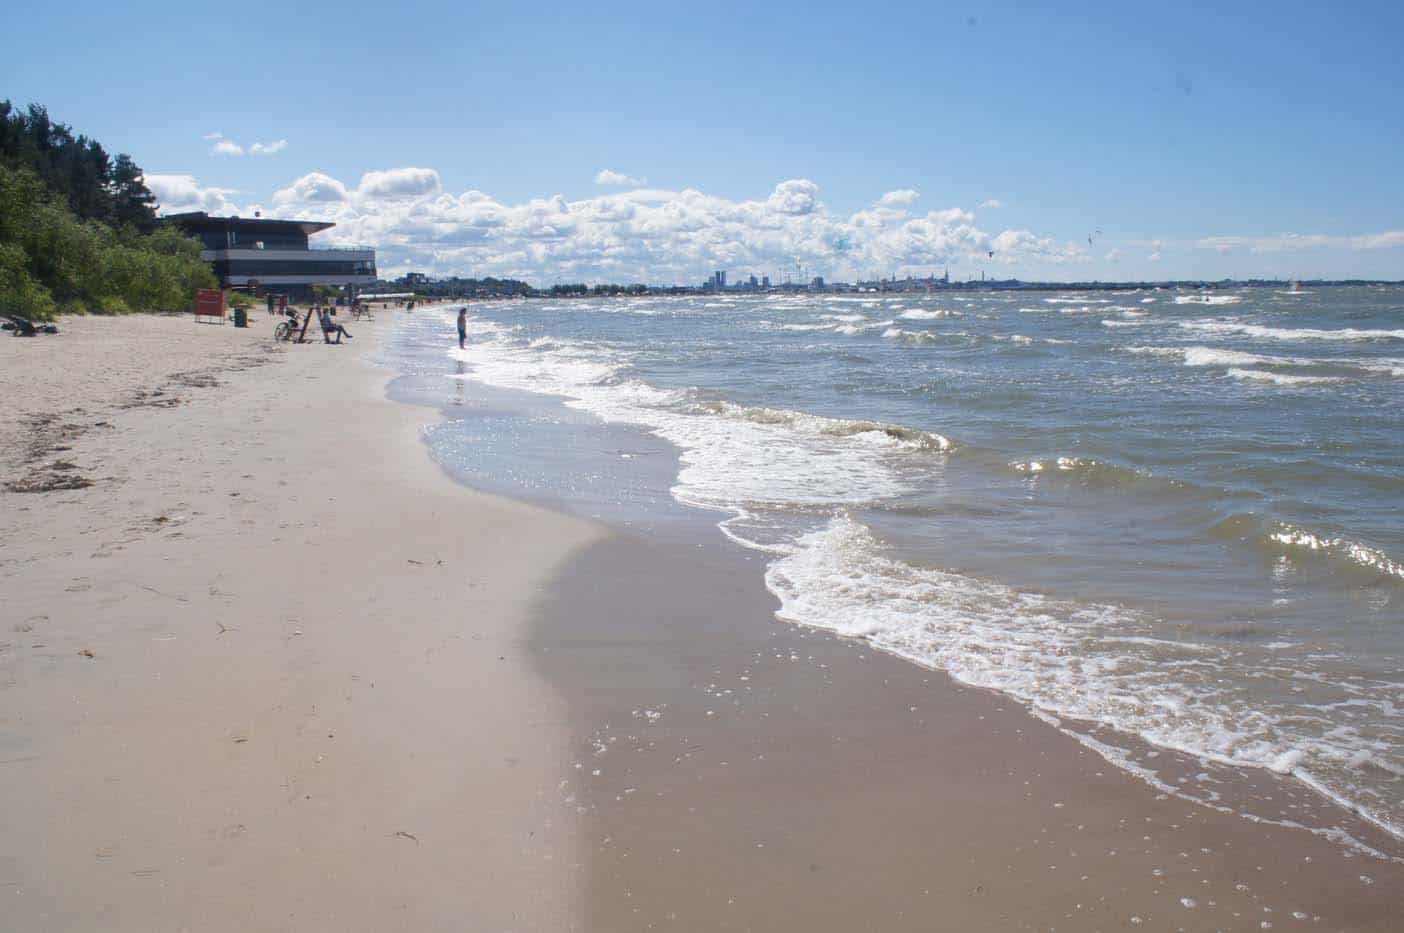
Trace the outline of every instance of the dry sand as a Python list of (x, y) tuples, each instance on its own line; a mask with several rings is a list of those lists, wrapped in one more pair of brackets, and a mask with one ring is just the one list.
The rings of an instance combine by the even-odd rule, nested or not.
[(519, 650), (529, 598), (572, 551), (599, 536), (589, 524), (461, 489), (433, 467), (416, 435), (428, 413), (384, 400), (384, 376), (356, 359), (387, 321), (348, 327), (359, 339), (346, 346), (269, 347), (271, 324), (258, 315), (250, 330), (194, 324), (187, 317), (64, 320), (62, 336), (0, 343), (7, 409), (5, 481), (74, 474), (94, 481), (88, 489), (0, 494), (0, 800), (0, 930), (567, 930), (576, 911), (570, 828), (557, 821), (564, 717), (553, 694), (529, 671)]
[[(1298, 830), (1256, 823), (1159, 793), (1003, 699), (850, 643), (776, 624), (757, 560), (712, 534), (702, 544), (640, 538), (457, 487), (432, 464), (416, 434), (433, 412), (384, 401), (385, 374), (357, 359), (392, 317), (385, 313), (348, 347), (269, 347), (261, 314), (248, 332), (173, 317), (65, 321), (63, 337), (1, 344), (3, 482), (82, 488), (0, 493), (0, 930), (530, 930), (1397, 929), (1404, 869)], [(1279, 812), (1349, 822), (1285, 779), (1242, 774), (1245, 795), (1274, 797)], [(1394, 843), (1352, 822), (1352, 832), (1384, 848)]]

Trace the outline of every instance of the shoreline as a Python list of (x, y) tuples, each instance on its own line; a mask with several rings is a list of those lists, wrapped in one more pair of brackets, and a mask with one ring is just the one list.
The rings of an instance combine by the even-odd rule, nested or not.
[[(1062, 768), (1075, 769), (1079, 776), (1070, 783), (1095, 783), (1102, 786), (1115, 785), (1120, 807), (1127, 807), (1143, 821), (1155, 818), (1146, 814), (1165, 809), (1183, 810), (1181, 822), (1195, 821), (1208, 838), (1225, 840), (1223, 846), (1238, 845), (1240, 852), (1220, 858), (1205, 855), (1218, 875), (1244, 867), (1247, 857), (1243, 851), (1263, 844), (1285, 854), (1266, 870), (1279, 872), (1282, 878), (1293, 877), (1291, 887), (1320, 888), (1320, 877), (1298, 873), (1292, 857), (1320, 866), (1329, 860), (1338, 860), (1330, 872), (1347, 871), (1343, 879), (1368, 889), (1382, 873), (1400, 877), (1400, 841), (1362, 816), (1295, 778), (1259, 768), (1218, 764), (1137, 741), (1142, 761), (1125, 761), (1120, 767), (1112, 765), (1097, 749), (1099, 745), (1088, 723), (1070, 734), (1058, 720), (1028, 708), (1014, 698), (982, 688), (961, 685), (942, 672), (893, 655), (881, 655), (863, 640), (848, 639), (778, 621), (775, 615), (777, 600), (762, 584), (758, 555), (727, 542), (707, 512), (692, 512), (697, 519), (680, 523), (695, 534), (680, 543), (672, 525), (661, 537), (657, 529), (642, 534), (613, 522), (617, 534), (572, 562), (539, 616), (544, 619), (540, 650), (551, 673), (550, 680), (572, 686), (571, 707), (585, 709), (595, 705), (599, 710), (594, 721), (581, 721), (577, 731), (592, 735), (592, 743), (630, 740), (636, 743), (631, 750), (646, 755), (656, 752), (661, 743), (649, 737), (669, 732), (658, 724), (666, 724), (670, 717), (645, 695), (612, 705), (598, 702), (601, 694), (626, 692), (622, 685), (601, 690), (581, 675), (578, 658), (564, 660), (550, 646), (569, 645), (573, 651), (590, 648), (590, 637), (581, 633), (578, 625), (562, 623), (552, 632), (548, 621), (584, 616), (592, 622), (584, 629), (594, 633), (603, 619), (606, 632), (597, 635), (602, 645), (633, 660), (636, 654), (647, 654), (650, 648), (629, 648), (633, 645), (654, 646), (674, 640), (685, 644), (677, 649), (692, 658), (709, 651), (726, 660), (711, 675), (734, 671), (753, 660), (735, 648), (719, 647), (716, 637), (681, 635), (662, 622), (649, 626), (619, 621), (628, 614), (638, 612), (638, 591), (649, 575), (636, 568), (650, 566), (654, 577), (669, 581), (667, 587), (683, 593), (674, 599), (653, 598), (663, 604), (653, 614), (666, 617), (684, 611), (703, 632), (724, 627), (730, 640), (749, 640), (757, 651), (759, 632), (780, 644), (812, 646), (818, 641), (829, 655), (824, 667), (852, 663), (855, 655), (862, 659), (868, 652), (896, 668), (883, 677), (883, 686), (901, 677), (915, 698), (923, 690), (937, 695), (939, 704), (956, 703), (965, 706), (965, 719), (981, 719), (1013, 709), (1023, 723), (1014, 730), (1017, 735), (1042, 729), (1053, 735), (1040, 738), (1039, 757), (1055, 757)], [(581, 747), (576, 761), (577, 776), (583, 770), (599, 784), (591, 790), (589, 777), (571, 784), (594, 800), (590, 809), (611, 808), (644, 792), (641, 779), (668, 781), (667, 767), (633, 765), (626, 778), (610, 782), (607, 767), (594, 776), (590, 764), (599, 754), (612, 755), (605, 745), (586, 743)], [(477, 417), (476, 404), (484, 417), (501, 418), (503, 410), (511, 408), (519, 393), (476, 386), (477, 399), (464, 400), (461, 379), (451, 409), (446, 403), (438, 406), (446, 417)], [(729, 578), (709, 591), (690, 590), (691, 582), (701, 571), (696, 554), (724, 555), (715, 558), (730, 563)], [(609, 914), (610, 910), (627, 904), (633, 911), (640, 902), (640, 890), (628, 887), (627, 894), (603, 892), (593, 902), (609, 921), (596, 923), (603, 930), (623, 922), (627, 914)], [(656, 824), (663, 818), (654, 812), (650, 817), (653, 828), (633, 827), (644, 834), (644, 841), (634, 853), (635, 866), (667, 861), (670, 853), (656, 838)], [(598, 580), (628, 579), (629, 585), (614, 600), (613, 607), (588, 610)], [(1137, 894), (1125, 893), (1121, 903), (1126, 923), (1131, 915), (1147, 920), (1148, 912), (1130, 913), (1138, 904), (1155, 903), (1161, 892), (1154, 886), (1165, 882), (1153, 880)], [(1188, 775), (1203, 776), (1211, 772), (1217, 791), (1211, 799), (1197, 799), (1172, 783)], [(616, 849), (622, 832), (627, 832), (628, 817), (618, 814), (600, 818), (607, 827), (597, 836)], [(699, 704), (707, 701), (694, 695), (679, 700), (677, 691), (662, 677), (652, 679), (654, 688), (674, 697), (673, 706), (686, 708), (695, 720)], [(611, 550), (632, 555), (615, 561), (607, 569), (580, 570), (581, 563), (589, 566), (594, 552)], [(528, 404), (533, 425), (559, 409), (559, 399), (544, 404), (535, 396)], [(1356, 914), (1350, 928), (1388, 928), (1384, 913)], [(1394, 861), (1380, 862), (1381, 870), (1367, 881), (1349, 873), (1351, 866), (1376, 863), (1370, 852)], [(1209, 907), (1228, 904), (1246, 892), (1209, 886)], [(746, 623), (724, 626), (697, 615), (697, 606), (707, 606), (711, 612), (750, 620)], [(595, 679), (615, 684), (614, 660), (601, 656)], [(1243, 921), (1251, 904), (1238, 903), (1238, 916), (1219, 916), (1216, 921), (1227, 929)], [(802, 698), (827, 684), (827, 674), (817, 674), (821, 682), (790, 686)], [(965, 737), (957, 727), (947, 724), (941, 743), (957, 747)], [(736, 839), (727, 844), (716, 844), (710, 854), (715, 857), (727, 857), (737, 851)], [(1085, 823), (1075, 827), (1080, 830), (1098, 816), (1096, 801), (1083, 801)], [(803, 768), (803, 760), (821, 760), (826, 750), (810, 747), (795, 768)], [(1038, 920), (1043, 901), (1027, 906), (1029, 923)], [(665, 547), (674, 558), (672, 563), (657, 560), (651, 551)], [(741, 679), (748, 685), (731, 684), (737, 691), (755, 689), (749, 669)], [(810, 917), (803, 929), (828, 929), (821, 917)], [(719, 832), (718, 825), (728, 825), (727, 817), (714, 814), (709, 829)], [(746, 758), (744, 745), (726, 756), (734, 767), (738, 758)], [(696, 665), (692, 672), (698, 681), (709, 676), (705, 665)], [(1138, 843), (1140, 836), (1125, 835), (1120, 844), (1128, 848)], [(920, 758), (922, 753), (915, 750), (893, 750), (888, 753)], [(532, 496), (518, 495), (523, 501), (540, 501), (543, 492), (537, 488)], [(557, 496), (547, 496), (553, 507), (571, 509)], [(1166, 816), (1157, 821), (1178, 831), (1182, 826)], [(491, 486), (495, 494), (514, 496), (498, 482)], [(1205, 887), (1198, 887), (1199, 894), (1184, 896), (1203, 904)], [(714, 918), (704, 908), (700, 925), (710, 924)], [(1191, 874), (1210, 874), (1210, 868), (1192, 867)], [(661, 920), (672, 913), (660, 899)], [(1322, 917), (1318, 900), (1308, 917)], [(891, 739), (895, 743), (916, 738), (910, 733)], [(1073, 844), (1087, 841), (1070, 834), (1064, 841)], [(1329, 827), (1345, 825), (1345, 830), (1311, 828), (1317, 824)], [(1025, 814), (1030, 823), (1041, 816), (1032, 810)], [(1169, 922), (1170, 915), (1162, 911), (1156, 922)], [(621, 876), (618, 864), (610, 869), (617, 881)], [(681, 871), (684, 876), (698, 869), (694, 864)], [(1183, 855), (1165, 853), (1167, 863)], [(677, 451), (661, 440), (657, 443), (670, 449), (675, 460)], [(969, 922), (979, 924), (979, 914), (970, 914)], [(1004, 845), (1016, 848), (1018, 840), (1010, 838)], [(694, 536), (701, 525), (705, 527), (705, 537)], [(888, 897), (901, 899), (902, 891), (892, 891)], [(1251, 871), (1264, 872), (1262, 864), (1253, 864)], [(471, 485), (471, 477), (459, 476), (460, 481)], [(1161, 874), (1149, 871), (1150, 879), (1159, 879)], [(814, 888), (809, 894), (818, 897), (823, 891)], [(971, 830), (971, 845), (980, 836)], [(1194, 915), (1203, 921), (1207, 910)], [(750, 592), (745, 598), (729, 594)], [(1193, 880), (1201, 885), (1206, 878), (1198, 877)], [(421, 398), (416, 404), (434, 404)], [(873, 688), (869, 683), (858, 694)], [(1176, 909), (1192, 909), (1176, 903)], [(789, 732), (776, 728), (779, 736)], [(730, 595), (718, 599), (717, 592)], [(845, 715), (856, 716), (851, 708)], [(835, 922), (833, 929), (845, 928)], [(466, 413), (459, 407), (468, 404)]]
[[(1404, 871), (1296, 830), (1258, 824), (1158, 794), (1007, 699), (834, 636), (778, 623), (755, 556), (724, 540), (639, 534), (462, 487), (429, 455), (420, 430), (443, 412), (386, 398), (395, 374), (369, 364), (359, 338), (349, 351), (307, 345), (249, 372), (209, 369), (215, 383), (181, 388), (176, 403), (123, 409), (62, 452), (98, 482), (91, 489), (5, 495), (0, 577), (30, 631), (1, 633), (0, 785), (14, 802), (0, 817), (0, 895), (27, 929), (439, 928), (616, 930), (649, 926), (790, 929), (1073, 926), (1390, 929)], [(171, 331), (178, 360), (187, 360), (191, 334)], [(382, 336), (399, 316), (351, 330)]]

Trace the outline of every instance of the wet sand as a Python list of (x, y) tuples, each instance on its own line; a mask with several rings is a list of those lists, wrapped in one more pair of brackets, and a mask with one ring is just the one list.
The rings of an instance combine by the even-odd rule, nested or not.
[[(563, 694), (577, 735), (570, 792), (585, 821), (590, 854), (584, 913), (586, 929), (879, 930), (985, 929), (1398, 930), (1404, 865), (1358, 854), (1305, 831), (1261, 824), (1159, 792), (997, 694), (959, 686), (942, 675), (850, 642), (773, 621), (775, 602), (761, 585), (761, 559), (720, 541), (699, 548), (617, 535), (571, 560), (536, 614), (532, 642), (536, 662)], [(1235, 770), (1224, 778), (1263, 816), (1302, 818), (1301, 809), (1316, 810), (1398, 857), (1399, 845), (1287, 778)], [(1202, 771), (1201, 762), (1166, 754), (1161, 774)]]

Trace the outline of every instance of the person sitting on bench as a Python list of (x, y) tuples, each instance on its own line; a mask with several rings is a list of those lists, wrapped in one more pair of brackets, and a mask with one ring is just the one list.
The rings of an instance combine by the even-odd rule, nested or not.
[[(329, 308), (323, 307), (320, 312), (320, 321), (324, 336), (324, 342), (340, 344), (342, 335), (349, 339), (353, 339), (352, 335), (347, 332), (344, 327), (334, 322)], [(329, 337), (335, 333), (337, 339), (333, 342)]]

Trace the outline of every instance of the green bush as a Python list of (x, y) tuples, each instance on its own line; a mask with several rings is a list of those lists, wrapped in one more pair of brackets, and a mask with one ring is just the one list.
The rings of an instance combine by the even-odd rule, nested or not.
[(28, 318), (45, 319), (52, 317), (55, 311), (55, 304), (51, 295), (33, 279), (28, 270), (26, 253), (15, 243), (0, 243), (0, 313), (11, 312)]
[(50, 318), (56, 311), (118, 314), (136, 311), (177, 311), (192, 305), (196, 288), (218, 287), (210, 265), (199, 258), (200, 244), (168, 227), (144, 235), (129, 227), (117, 228), (91, 220), (79, 220), (61, 199), (47, 191), (32, 171), (0, 166), (0, 313), (11, 312), (37, 318)]

